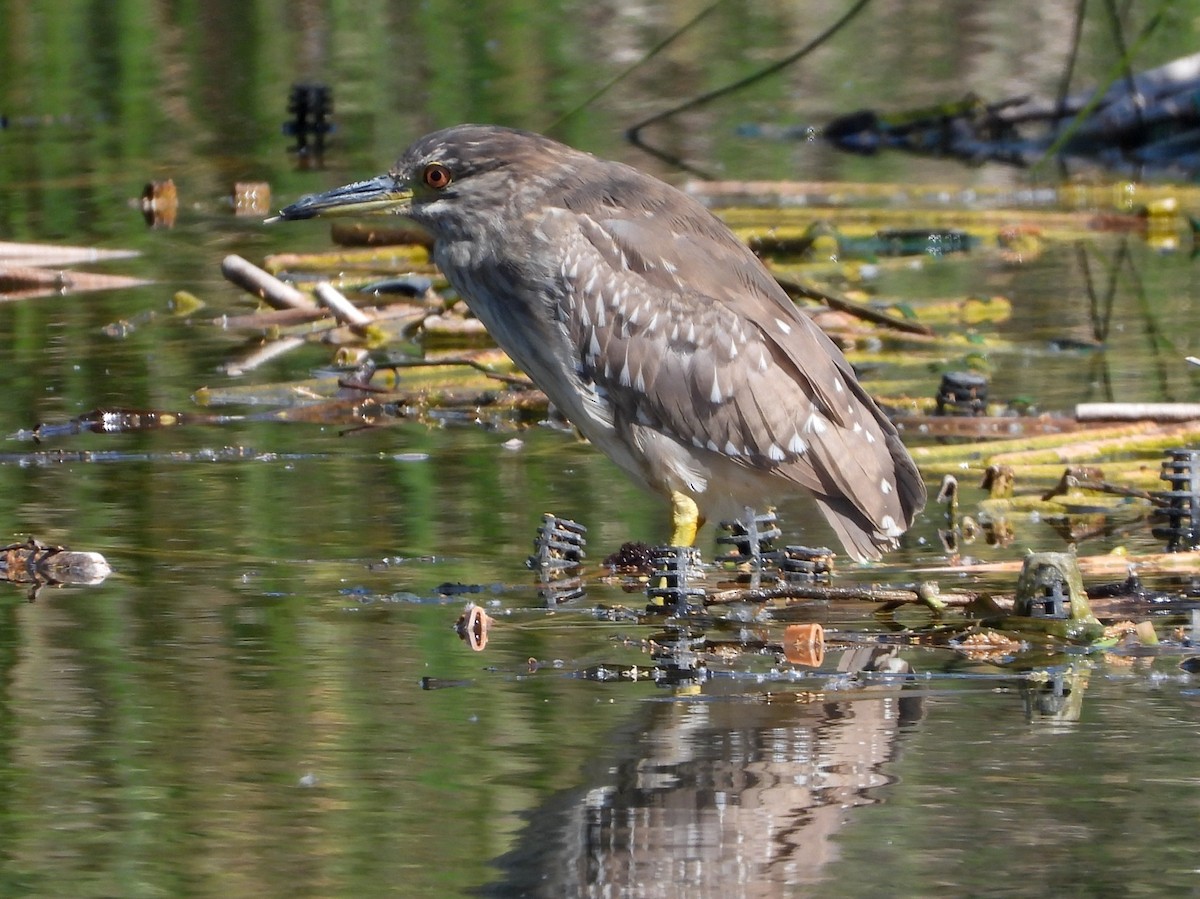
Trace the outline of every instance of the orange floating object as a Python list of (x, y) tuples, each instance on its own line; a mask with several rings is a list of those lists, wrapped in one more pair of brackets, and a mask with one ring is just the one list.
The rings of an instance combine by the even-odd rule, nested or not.
[(823, 627), (818, 623), (791, 624), (785, 630), (783, 642), (785, 658), (792, 664), (808, 667), (820, 667), (824, 660), (825, 642)]

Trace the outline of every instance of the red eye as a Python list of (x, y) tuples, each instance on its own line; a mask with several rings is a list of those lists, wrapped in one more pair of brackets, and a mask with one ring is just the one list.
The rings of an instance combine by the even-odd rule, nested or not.
[(433, 163), (426, 166), (423, 173), (423, 182), (429, 187), (436, 190), (441, 190), (448, 186), (452, 180), (452, 175), (449, 169), (445, 166), (439, 163)]

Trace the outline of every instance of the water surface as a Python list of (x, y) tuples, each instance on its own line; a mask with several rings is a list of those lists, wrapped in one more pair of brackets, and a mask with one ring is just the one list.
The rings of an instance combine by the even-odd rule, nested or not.
[[(1179, 895), (1196, 891), (1197, 682), (1178, 667), (1184, 646), (1150, 655), (1057, 655), (1041, 665), (1007, 667), (878, 639), (929, 620), (916, 609), (891, 622), (854, 605), (814, 605), (795, 613), (838, 636), (818, 669), (787, 666), (770, 654), (739, 654), (685, 685), (595, 676), (597, 667), (648, 666), (661, 623), (636, 619), (645, 599), (590, 577), (583, 598), (548, 611), (524, 563), (545, 510), (585, 523), (592, 562), (627, 540), (661, 540), (667, 511), (569, 432), (490, 422), (407, 423), (348, 436), (335, 426), (262, 422), (0, 443), (0, 535), (103, 552), (117, 572), (99, 587), (0, 592), (0, 895), (570, 896)], [(431, 127), (469, 119), (546, 129), (687, 20), (673, 5), (372, 3), (345, 10), (318, 3), (142, 3), (0, 4), (0, 239), (132, 248), (141, 256), (90, 268), (154, 279), (153, 287), (0, 304), (0, 436), (104, 407), (190, 411), (197, 388), (241, 383), (221, 371), (242, 341), (208, 322), (250, 307), (220, 276), (221, 257), (328, 248), (321, 225), (268, 226), (232, 216), (225, 199), (234, 180), (269, 180), (277, 202), (384, 170), (405, 143)], [(838, 156), (822, 144), (740, 140), (744, 121), (816, 122), (861, 106), (904, 108), (980, 91), (994, 98), (1029, 90), (1053, 93), (1070, 41), (1070, 10), (1038, 4), (873, 4), (849, 32), (805, 64), (736, 98), (651, 129), (656, 142), (722, 178), (945, 184), (949, 190), (1055, 184), (1055, 175), (887, 156), (869, 160)], [(1134, 234), (1087, 232), (1019, 266), (988, 252), (882, 268), (869, 286), (899, 300), (1000, 294), (1013, 300), (1013, 317), (985, 332), (1012, 345), (987, 351), (993, 395), (1054, 412), (1088, 400), (1195, 401), (1196, 380), (1181, 358), (1199, 354), (1190, 235), (1170, 253)], [(564, 139), (684, 182), (675, 170), (623, 144), (621, 131), (637, 120), (791, 52), (842, 11), (835, 3), (786, 8), (726, 2), (698, 27), (556, 131)], [(324, 167), (298, 165), (281, 130), (289, 85), (314, 78), (334, 86), (336, 126)], [(932, 507), (883, 569), (844, 568), (838, 583), (913, 582), (915, 569), (945, 563)], [(869, 386), (934, 395), (940, 371), (963, 360), (902, 351), (863, 362)], [(1173, 3), (1137, 58), (1147, 68), (1195, 48), (1195, 4)], [(131, 203), (148, 180), (170, 176), (184, 201), (174, 229), (147, 229)], [(1112, 34), (1099, 12), (1088, 18), (1076, 78), (1086, 85), (1106, 76), (1113, 57)], [(971, 546), (985, 560), (1065, 546), (1050, 524), (1023, 519), (1012, 546)], [(250, 375), (262, 384), (297, 380), (330, 363), (330, 349), (312, 345)], [(452, 629), (469, 599), (497, 618), (485, 653), (472, 653)], [(1089, 539), (1082, 553), (1158, 548), (1145, 523)], [(832, 538), (804, 504), (783, 509), (786, 541), (823, 544)], [(748, 620), (713, 629), (714, 639), (780, 640), (781, 621)], [(1114, 284), (1108, 342), (1096, 349), (1087, 283), (1102, 296)], [(168, 301), (185, 289), (208, 304), (192, 317), (173, 317)], [(1140, 200), (1136, 189), (1096, 212), (1125, 211)], [(1186, 618), (1157, 616), (1164, 638)]]

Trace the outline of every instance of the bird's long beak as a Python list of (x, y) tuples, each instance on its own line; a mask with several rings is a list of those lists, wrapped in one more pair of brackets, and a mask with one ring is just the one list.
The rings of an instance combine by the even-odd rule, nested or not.
[(405, 214), (411, 207), (412, 191), (408, 184), (390, 175), (383, 175), (376, 178), (353, 183), (321, 193), (309, 195), (288, 206), (266, 221), (297, 220), (323, 216)]

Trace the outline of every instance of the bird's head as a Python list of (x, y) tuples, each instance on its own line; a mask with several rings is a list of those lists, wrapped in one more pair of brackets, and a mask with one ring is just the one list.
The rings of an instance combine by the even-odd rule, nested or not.
[(302, 198), (268, 221), (305, 219), (319, 216), (374, 215), (404, 215), (431, 231), (435, 237), (450, 237), (486, 225), (486, 220), (502, 213), (510, 216), (535, 203), (573, 156), (588, 157), (535, 133), (486, 125), (462, 125), (428, 134), (410, 146), (387, 174)]

